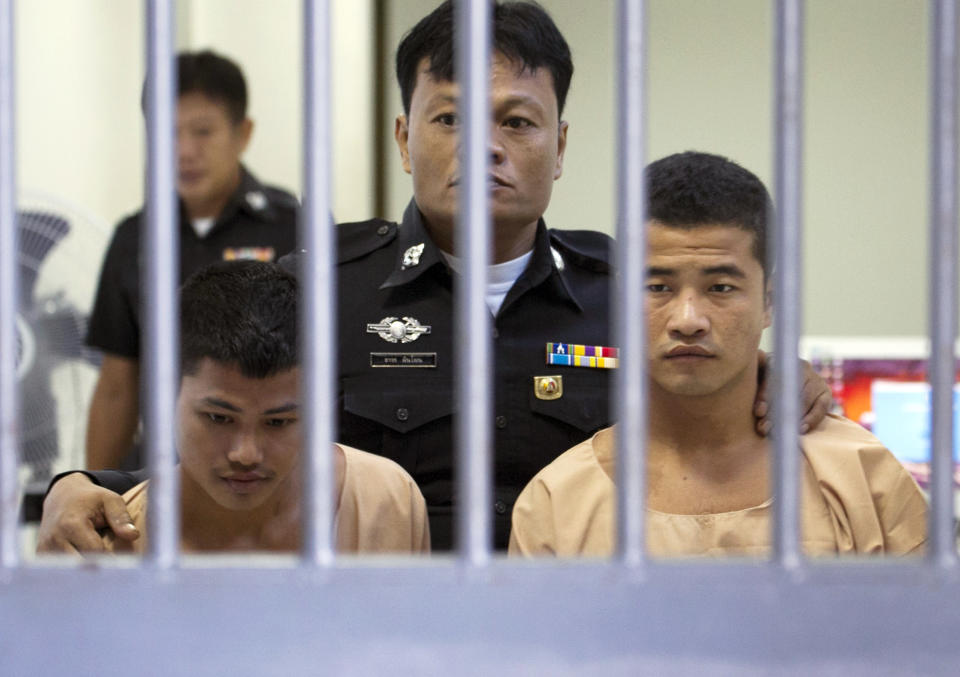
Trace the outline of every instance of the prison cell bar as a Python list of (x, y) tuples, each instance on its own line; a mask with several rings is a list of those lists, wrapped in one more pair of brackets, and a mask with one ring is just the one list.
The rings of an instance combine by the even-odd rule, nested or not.
[(141, 351), (145, 381), (144, 431), (151, 482), (148, 505), (149, 563), (162, 571), (176, 567), (179, 559), (179, 479), (176, 471), (175, 404), (178, 382), (178, 315), (179, 228), (175, 178), (176, 78), (174, 47), (174, 2), (170, 0), (148, 0), (146, 7), (147, 74), (146, 79), (147, 166), (148, 180), (145, 231), (141, 238), (140, 257), (144, 274), (141, 285), (144, 302), (141, 310), (144, 328)]
[(301, 336), (304, 450), (306, 513), (302, 554), (305, 561), (314, 566), (329, 566), (334, 562), (333, 539), (334, 506), (331, 499), (333, 483), (331, 441), (335, 439), (336, 408), (333, 396), (337, 361), (336, 286), (333, 264), (336, 245), (331, 221), (330, 126), (330, 5), (328, 0), (306, 0), (304, 4), (304, 194), (299, 229), (300, 247), (306, 250), (301, 258), (302, 302)]
[(456, 402), (460, 413), (456, 426), (457, 547), (461, 563), (468, 567), (484, 567), (490, 562), (492, 525), (491, 514), (492, 497), (491, 373), (491, 336), (490, 313), (485, 301), (488, 266), (490, 262), (490, 219), (488, 209), (488, 127), (490, 118), (489, 83), (491, 4), (488, 0), (468, 0), (456, 4), (455, 14), (457, 78), (460, 84), (459, 112), (462, 120), (459, 164), (461, 168), (457, 227), (455, 232), (456, 254), (464, 259), (463, 273), (456, 290), (457, 364)]
[(954, 531), (953, 478), (953, 389), (955, 378), (954, 344), (957, 320), (957, 179), (957, 17), (955, 0), (934, 0), (930, 12), (931, 109), (930, 128), (930, 238), (929, 307), (930, 346), (929, 375), (931, 386), (931, 509), (929, 517), (929, 558), (940, 566), (953, 567), (958, 562)]
[(646, 246), (645, 220), (646, 186), (644, 178), (645, 136), (645, 0), (620, 0), (618, 7), (619, 40), (618, 47), (618, 190), (617, 265), (619, 272), (614, 285), (616, 335), (622, 352), (617, 378), (617, 425), (618, 548), (621, 561), (630, 568), (644, 564), (645, 446), (647, 436), (646, 381), (644, 371), (645, 323), (636, 319), (644, 317), (645, 250)]
[(775, 174), (776, 226), (768, 244), (768, 260), (775, 261), (773, 280), (776, 318), (774, 337), (775, 372), (772, 483), (774, 488), (773, 553), (776, 565), (795, 570), (802, 563), (799, 542), (799, 479), (800, 457), (797, 433), (801, 413), (798, 394), (802, 383), (797, 359), (801, 327), (802, 223), (803, 25), (803, 0), (776, 0), (775, 59)]
[(15, 211), (16, 191), (15, 171), (14, 36), (14, 0), (0, 0), (0, 571), (17, 567), (20, 560), (18, 548), (18, 434), (17, 329), (19, 253)]

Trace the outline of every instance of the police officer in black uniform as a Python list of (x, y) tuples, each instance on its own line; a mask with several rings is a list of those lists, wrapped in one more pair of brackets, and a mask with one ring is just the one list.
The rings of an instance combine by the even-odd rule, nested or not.
[[(247, 92), (243, 75), (235, 63), (209, 51), (180, 53), (177, 60), (178, 70), (177, 144), (181, 283), (191, 272), (216, 261), (245, 258), (273, 261), (295, 248), (297, 201), (286, 191), (262, 185), (239, 161), (252, 133), (252, 121), (246, 116)], [(88, 467), (100, 468), (143, 465), (130, 451), (138, 419), (140, 320), (139, 276), (141, 211), (125, 219), (117, 228), (103, 263), (86, 342), (105, 353), (90, 410), (87, 439)]]
[[(494, 10), (494, 55), (491, 76), (490, 204), (493, 218), (494, 258), (487, 301), (493, 315), (495, 464), (493, 512), (495, 547), (506, 549), (514, 500), (531, 477), (560, 453), (611, 422), (609, 399), (616, 356), (610, 333), (611, 239), (596, 231), (549, 231), (543, 220), (553, 182), (561, 173), (567, 125), (560, 117), (573, 69), (568, 46), (548, 15), (537, 5), (522, 2), (497, 5)], [(396, 122), (395, 134), (403, 165), (413, 178), (414, 196), (399, 225), (379, 220), (338, 225), (340, 442), (385, 455), (401, 464), (417, 480), (428, 504), (433, 548), (444, 551), (454, 544), (454, 360), (471, 358), (455, 352), (453, 300), (459, 262), (452, 244), (459, 178), (457, 87), (452, 81), (453, 12), (446, 2), (412, 28), (399, 46), (396, 62), (405, 113)], [(90, 520), (113, 528), (122, 537), (132, 537), (121, 501), (76, 474), (48, 495), (39, 540), (41, 549), (98, 549), (100, 541), (86, 524)], [(140, 478), (116, 473), (97, 473), (90, 478), (120, 492)], [(603, 358), (585, 354), (600, 347)], [(296, 267), (293, 256), (283, 263)]]

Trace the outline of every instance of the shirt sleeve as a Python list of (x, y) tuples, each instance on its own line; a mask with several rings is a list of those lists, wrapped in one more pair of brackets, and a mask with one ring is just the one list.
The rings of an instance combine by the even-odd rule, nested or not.
[(123, 223), (115, 232), (103, 262), (86, 338), (87, 345), (106, 352), (129, 358), (139, 358), (140, 342), (139, 310), (135, 299), (131, 297), (131, 277), (135, 288), (138, 277), (138, 267), (137, 258), (136, 243), (128, 243)]
[(534, 477), (521, 493), (514, 506), (512, 517), (512, 525), (508, 550), (508, 556), (521, 557), (556, 556), (556, 551), (550, 492), (540, 477)]

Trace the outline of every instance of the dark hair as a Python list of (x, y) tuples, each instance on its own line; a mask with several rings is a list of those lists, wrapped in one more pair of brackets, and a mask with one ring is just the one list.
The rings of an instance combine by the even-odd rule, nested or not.
[(298, 365), (298, 285), (296, 277), (276, 264), (256, 261), (230, 261), (216, 263), (203, 268), (191, 276), (180, 290), (180, 330), (181, 374), (194, 374), (204, 358), (235, 366), (248, 378), (265, 378)]
[[(573, 65), (568, 45), (548, 13), (535, 2), (493, 2), (493, 49), (521, 66), (521, 70), (534, 71), (545, 66), (552, 75), (558, 106), (558, 113), (562, 114), (573, 71)], [(452, 0), (447, 0), (421, 20), (403, 38), (396, 52), (396, 73), (405, 114), (409, 114), (412, 95), (416, 84), (420, 62), (427, 57), (429, 64), (429, 73), (439, 80), (454, 81), (454, 10)]]
[[(177, 54), (177, 77), (178, 97), (193, 93), (199, 93), (216, 102), (225, 106), (234, 125), (246, 119), (247, 101), (247, 88), (242, 71), (235, 62), (209, 50), (195, 52), (184, 51)], [(146, 111), (146, 84), (142, 94), (142, 108)]]
[(773, 203), (768, 191), (757, 176), (726, 158), (708, 153), (688, 151), (666, 157), (649, 164), (645, 172), (648, 190), (647, 201), (647, 218), (671, 227), (688, 228), (718, 224), (731, 224), (754, 234), (753, 255), (762, 266), (765, 278), (768, 272), (766, 245), (767, 221), (773, 218)]

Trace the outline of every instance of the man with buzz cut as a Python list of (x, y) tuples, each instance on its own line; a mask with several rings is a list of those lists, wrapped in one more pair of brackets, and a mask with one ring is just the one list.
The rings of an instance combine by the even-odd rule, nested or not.
[[(253, 133), (253, 123), (247, 114), (247, 89), (243, 74), (234, 62), (211, 51), (179, 52), (177, 59), (177, 165), (176, 184), (179, 201), (180, 282), (200, 267), (221, 260), (248, 259), (271, 261), (295, 249), (297, 201), (289, 192), (261, 184), (240, 162)], [(139, 419), (140, 297), (140, 228), (145, 215), (142, 210), (119, 223), (103, 262), (86, 341), (104, 354), (89, 412), (86, 443), (87, 468), (139, 467), (139, 454), (132, 453)]]
[[(766, 225), (773, 211), (770, 197), (758, 177), (723, 157), (690, 151), (656, 161), (647, 168), (648, 200), (646, 299), (649, 435), (647, 441), (647, 549), (653, 556), (763, 556), (771, 551), (770, 443), (756, 433), (751, 412), (757, 388), (755, 354), (763, 331), (771, 323), (771, 293), (766, 251)], [(906, 554), (922, 552), (926, 538), (926, 503), (915, 482), (889, 451), (865, 429), (842, 417), (831, 415), (801, 439), (801, 544), (808, 556), (841, 553)], [(569, 450), (537, 474), (519, 497), (514, 510), (510, 552), (517, 555), (606, 556), (614, 553), (616, 489), (614, 431), (609, 427)]]
[[(568, 45), (548, 14), (535, 2), (492, 3), (492, 57), (490, 66), (489, 195), (494, 243), (486, 299), (491, 314), (493, 353), (493, 495), (489, 506), (496, 549), (507, 549), (513, 501), (532, 476), (564, 450), (611, 423), (609, 397), (617, 354), (610, 329), (611, 239), (598, 231), (549, 230), (543, 219), (555, 181), (561, 176), (569, 124), (561, 118), (574, 67)], [(416, 479), (428, 503), (433, 550), (449, 550), (455, 543), (454, 438), (456, 361), (471, 358), (455, 351), (454, 287), (458, 282), (464, 253), (455, 251), (454, 234), (459, 192), (459, 86), (453, 79), (454, 13), (452, 3), (444, 2), (406, 33), (395, 55), (403, 109), (393, 128), (402, 166), (412, 176), (413, 196), (399, 224), (379, 219), (338, 225), (338, 349), (339, 441), (386, 456), (400, 464)], [(90, 478), (114, 490), (127, 490), (133, 479), (113, 473), (72, 474), (52, 487), (45, 501), (39, 541), (53, 548), (63, 542), (83, 551), (101, 546), (93, 528), (109, 526), (122, 535), (131, 534), (119, 498), (90, 483)], [(808, 425), (820, 421), (830, 403), (829, 391), (816, 376), (805, 390)]]
[[(298, 285), (295, 277), (275, 264), (247, 261), (215, 264), (193, 275), (181, 290), (181, 370), (177, 406), (176, 436), (180, 479), (181, 549), (186, 552), (237, 551), (298, 551), (301, 543), (302, 504), (300, 374), (298, 351)], [(429, 533), (424, 500), (413, 479), (393, 461), (337, 443), (333, 445), (336, 549), (342, 553), (428, 553)], [(146, 520), (150, 481), (144, 481), (123, 496), (140, 538), (132, 542), (105, 535), (106, 550), (145, 552), (147, 544)]]

